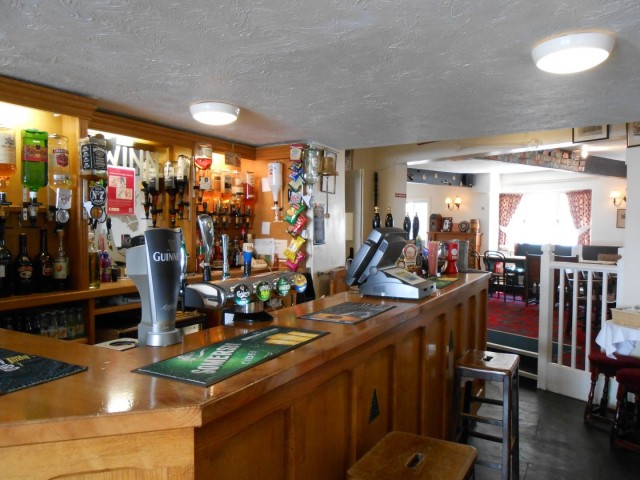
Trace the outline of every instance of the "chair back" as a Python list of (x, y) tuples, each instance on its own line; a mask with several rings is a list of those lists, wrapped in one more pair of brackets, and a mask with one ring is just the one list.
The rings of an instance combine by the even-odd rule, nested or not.
[(504, 272), (506, 261), (505, 255), (501, 252), (497, 251), (491, 251), (489, 250), (484, 252), (483, 258), (485, 270), (492, 273), (496, 273), (501, 274)]
[(542, 255), (526, 254), (525, 259), (525, 273), (527, 282), (531, 284), (535, 283), (538, 286), (540, 282), (541, 256)]

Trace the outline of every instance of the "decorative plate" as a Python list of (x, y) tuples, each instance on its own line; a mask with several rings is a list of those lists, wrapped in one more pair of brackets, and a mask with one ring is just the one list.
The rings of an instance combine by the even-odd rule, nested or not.
[(470, 226), (469, 222), (465, 221), (461, 221), (458, 226), (460, 231), (461, 232), (465, 233), (469, 230)]

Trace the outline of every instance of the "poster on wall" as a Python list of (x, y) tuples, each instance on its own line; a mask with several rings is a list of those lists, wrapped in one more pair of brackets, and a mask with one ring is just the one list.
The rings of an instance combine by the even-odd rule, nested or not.
[(135, 198), (134, 194), (135, 180), (135, 170), (132, 168), (124, 167), (108, 166), (107, 207), (107, 215), (132, 215), (135, 211)]

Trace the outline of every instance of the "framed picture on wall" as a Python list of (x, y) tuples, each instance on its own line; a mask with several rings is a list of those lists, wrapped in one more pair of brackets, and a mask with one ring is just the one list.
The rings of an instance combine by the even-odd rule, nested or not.
[(626, 209), (617, 209), (616, 226), (618, 228), (625, 228), (626, 216)]
[(442, 232), (451, 232), (453, 226), (452, 217), (443, 217), (442, 230)]
[(573, 129), (573, 143), (594, 141), (598, 140), (609, 139), (609, 125), (596, 125), (594, 126), (587, 126)]
[(627, 147), (633, 147), (640, 146), (640, 122), (631, 122), (626, 124), (627, 136)]

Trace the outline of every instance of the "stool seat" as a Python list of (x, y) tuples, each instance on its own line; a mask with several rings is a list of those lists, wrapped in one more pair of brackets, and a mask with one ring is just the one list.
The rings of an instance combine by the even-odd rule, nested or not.
[[(615, 358), (608, 357), (604, 352), (599, 351), (595, 351), (590, 353), (588, 357), (591, 376), (591, 384), (583, 417), (584, 421), (589, 423), (593, 420), (596, 420), (607, 423), (613, 423), (613, 418), (607, 417), (608, 409), (609, 385), (610, 378), (616, 377), (619, 370), (625, 368), (640, 368), (640, 358), (617, 354)], [(598, 379), (600, 375), (604, 375), (604, 381), (601, 399), (598, 405), (594, 405), (595, 390)]]
[[(612, 447), (622, 447), (637, 451), (640, 451), (640, 368), (622, 368), (617, 371), (616, 376), (618, 383), (616, 410), (611, 432), (610, 443)], [(628, 403), (628, 394), (633, 394), (634, 398), (634, 402), (630, 405)]]
[[(481, 350), (468, 350), (456, 363), (453, 402), (454, 416), (451, 435), (451, 439), (465, 443), (469, 436), (502, 444), (501, 462), (491, 461), (481, 457), (477, 460), (477, 464), (502, 470), (502, 480), (519, 479), (519, 396), (518, 389), (520, 356), (513, 354), (500, 353)], [(472, 392), (475, 380), (482, 380), (486, 382), (502, 382), (502, 399), (492, 398), (486, 395), (479, 395)], [(500, 418), (493, 416), (483, 415), (480, 409), (476, 414), (472, 408), (472, 402), (501, 406), (502, 414)], [(480, 423), (500, 427), (500, 434), (496, 435), (489, 432), (475, 430), (472, 426)], [(464, 400), (460, 409), (460, 395), (464, 384)], [(463, 378), (467, 380), (463, 385)]]
[(471, 478), (477, 456), (477, 450), (470, 446), (403, 432), (394, 431), (389, 433), (347, 471), (348, 480), (398, 480), (402, 479), (411, 480), (464, 480)]
[(488, 373), (492, 375), (506, 375), (513, 376), (517, 371), (519, 367), (520, 357), (514, 354), (508, 354), (479, 350), (468, 350), (456, 363), (456, 367), (470, 371), (469, 372)]

